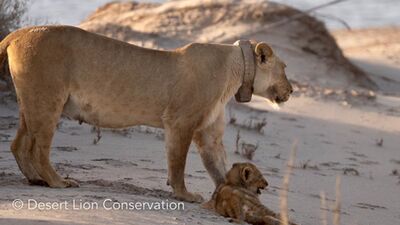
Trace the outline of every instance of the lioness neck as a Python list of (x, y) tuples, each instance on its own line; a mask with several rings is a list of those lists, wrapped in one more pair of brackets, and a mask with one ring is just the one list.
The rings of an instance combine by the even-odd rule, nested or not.
[[(216, 44), (203, 44), (193, 43), (175, 51), (179, 56), (177, 68), (179, 72), (177, 79), (176, 92), (176, 96), (172, 95), (172, 99), (177, 100), (183, 99), (181, 103), (195, 101), (202, 104), (196, 104), (202, 108), (195, 108), (196, 112), (202, 112), (201, 114), (206, 115), (201, 123), (200, 127), (204, 127), (215, 121), (218, 116), (222, 114), (226, 104), (233, 96), (237, 91), (241, 84), (244, 70), (244, 64), (241, 53), (241, 49), (237, 46)], [(181, 96), (178, 90), (187, 88), (187, 84), (191, 85), (191, 96)], [(180, 86), (180, 84), (185, 85), (186, 87)]]

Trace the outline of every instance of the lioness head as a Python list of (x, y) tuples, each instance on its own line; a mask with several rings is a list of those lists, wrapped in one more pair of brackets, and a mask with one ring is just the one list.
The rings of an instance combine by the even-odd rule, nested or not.
[(235, 186), (239, 186), (245, 188), (250, 191), (256, 194), (261, 194), (261, 190), (266, 188), (268, 185), (268, 183), (256, 166), (250, 163), (235, 163), (226, 175), (226, 184)]
[(254, 94), (259, 95), (268, 99), (272, 102), (276, 103), (280, 103), (284, 102), (288, 100), (290, 95), (294, 91), (286, 76), (285, 71), (286, 66), (284, 62), (275, 55), (273, 51), (269, 45), (263, 42), (253, 44), (256, 57), (256, 71), (254, 83)]

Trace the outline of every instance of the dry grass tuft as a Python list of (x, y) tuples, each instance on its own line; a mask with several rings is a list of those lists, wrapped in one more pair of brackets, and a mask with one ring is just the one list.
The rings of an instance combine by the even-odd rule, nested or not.
[(327, 214), (326, 212), (327, 208), (326, 203), (326, 199), (325, 192), (321, 191), (320, 194), (321, 204), (320, 208), (321, 210), (321, 221), (322, 225), (328, 225), (327, 218)]
[(335, 205), (333, 211), (334, 216), (333, 217), (333, 224), (336, 225), (340, 225), (340, 221), (341, 205), (341, 193), (340, 188), (341, 184), (341, 180), (340, 176), (337, 176), (336, 179), (336, 194)]
[(258, 133), (263, 134), (264, 133), (263, 128), (267, 125), (267, 121), (265, 117), (261, 120), (257, 118), (251, 118), (247, 120), (240, 122), (239, 122), (230, 106), (228, 109), (229, 120), (229, 124), (242, 129), (250, 131), (254, 131)]
[[(297, 147), (298, 141), (297, 143), (297, 139), (293, 144), (291, 152), (283, 179), (282, 187), (280, 191), (280, 215), (281, 225), (292, 225), (296, 224), (289, 221), (288, 206), (288, 198), (289, 184), (290, 178), (293, 168), (295, 168), (294, 163), (296, 156)], [(336, 187), (335, 189), (336, 193), (335, 202), (332, 208), (333, 216), (333, 220), (332, 225), (340, 225), (341, 209), (341, 192), (340, 188), (341, 184), (341, 177), (338, 175), (336, 178)], [(320, 216), (322, 225), (328, 225), (327, 212), (331, 208), (327, 206), (327, 205), (325, 192), (321, 191), (320, 194), (320, 204), (321, 214)]]
[(237, 120), (234, 125), (246, 130), (258, 132), (257, 133), (263, 134), (264, 133), (263, 129), (267, 124), (267, 122), (265, 118), (264, 117), (261, 121), (257, 119), (250, 118), (249, 120), (245, 121), (241, 124), (237, 123)]
[(258, 142), (256, 145), (248, 143), (244, 142), (246, 141), (241, 141), (240, 131), (238, 128), (237, 132), (235, 144), (235, 149), (234, 153), (237, 154), (238, 154), (249, 160), (252, 160), (254, 157), (255, 153), (259, 146)]
[(288, 200), (287, 202), (288, 194), (290, 177), (294, 165), (294, 161), (296, 157), (297, 145), (298, 144), (297, 139), (293, 144), (289, 160), (288, 161), (286, 171), (284, 177), (282, 186), (282, 190), (280, 192), (280, 215), (281, 217), (282, 225), (289, 225), (288, 208)]
[(383, 138), (379, 138), (381, 139), (376, 140), (376, 144), (378, 147), (382, 147), (383, 145)]
[(240, 131), (238, 128), (237, 132), (235, 144), (235, 153), (238, 154), (239, 154), (239, 145), (241, 137), (240, 135)]
[(234, 113), (233, 112), (231, 107), (228, 108), (229, 118), (229, 124), (235, 125), (237, 120), (237, 119)]
[(93, 126), (92, 128), (92, 132), (95, 133), (96, 133), (96, 135), (94, 139), (93, 140), (93, 144), (96, 145), (97, 145), (102, 137), (101, 133), (101, 129), (98, 127)]
[(308, 160), (302, 163), (298, 166), (296, 167), (298, 168), (306, 170), (320, 170), (318, 166), (318, 165), (313, 164), (309, 163), (312, 161), (310, 160)]
[(250, 160), (252, 160), (254, 157), (255, 153), (259, 146), (258, 142), (256, 145), (255, 145), (247, 143), (242, 143), (241, 148), (241, 155), (246, 158)]

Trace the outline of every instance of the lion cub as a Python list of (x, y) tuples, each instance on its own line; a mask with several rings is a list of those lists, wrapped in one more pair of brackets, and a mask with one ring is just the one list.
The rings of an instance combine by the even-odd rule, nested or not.
[(265, 189), (268, 185), (268, 183), (256, 166), (250, 163), (235, 163), (227, 174), (225, 183), (219, 186), (213, 196), (215, 199), (214, 207), (217, 213), (223, 216), (232, 218), (234, 222), (241, 223), (246, 222), (251, 224), (264, 225), (280, 225), (282, 224), (278, 215), (263, 205), (259, 200), (258, 195), (261, 194), (261, 189)]

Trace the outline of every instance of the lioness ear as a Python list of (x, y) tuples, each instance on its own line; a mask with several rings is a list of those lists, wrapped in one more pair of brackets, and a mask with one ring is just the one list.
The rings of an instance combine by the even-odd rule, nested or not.
[(260, 58), (260, 63), (266, 63), (268, 57), (271, 57), (273, 54), (272, 48), (267, 44), (263, 42), (261, 42), (257, 44), (255, 48), (255, 52), (257, 56), (257, 58)]
[(241, 175), (243, 180), (246, 181), (249, 179), (251, 172), (252, 174), (252, 170), (251, 168), (246, 166), (246, 167), (243, 168), (242, 171)]

